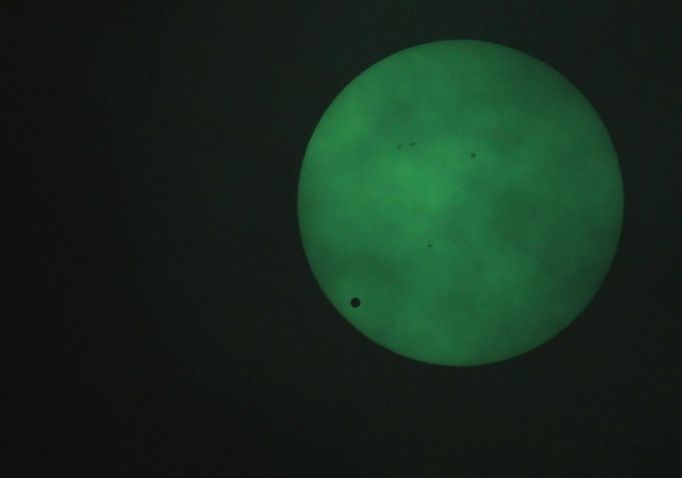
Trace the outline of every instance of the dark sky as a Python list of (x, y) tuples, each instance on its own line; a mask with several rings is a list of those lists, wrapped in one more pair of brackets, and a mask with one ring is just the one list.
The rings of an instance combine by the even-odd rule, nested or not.
[[(6, 322), (12, 350), (10, 366), (21, 378), (8, 382), (10, 419), (2, 430), (22, 467), (2, 476), (174, 477), (247, 476), (283, 477), (680, 476), (682, 435), (680, 365), (680, 185), (682, 83), (680, 1), (348, 1), (342, 2), (136, 2), (53, 2), (48, 8), (23, 2), (2, 16), (7, 55), (5, 117), (10, 123), (0, 182), (6, 241), (2, 258), (9, 285)], [(296, 224), (296, 183), (305, 148), (319, 118), (340, 89), (370, 65), (396, 51), (425, 42), (460, 38), (487, 40), (520, 49), (548, 63), (572, 81), (592, 103), (609, 129), (621, 163), (626, 199), (622, 240), (612, 268), (594, 301), (567, 330), (535, 351), (502, 363), (474, 368), (447, 368), (417, 363), (386, 351), (355, 332), (322, 295), (305, 260)]]

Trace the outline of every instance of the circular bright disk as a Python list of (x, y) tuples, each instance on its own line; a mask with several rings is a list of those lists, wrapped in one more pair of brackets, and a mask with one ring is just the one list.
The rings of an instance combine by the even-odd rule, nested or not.
[(336, 310), (369, 339), (394, 352), (424, 362), (446, 365), (478, 365), (507, 359), (537, 347), (563, 330), (587, 305), (600, 286), (613, 259), (619, 239), (623, 212), (623, 191), (617, 157), (605, 126), (586, 98), (567, 79), (541, 61), (516, 50), (486, 42), (463, 40), (430, 43), (403, 50), (371, 66), (343, 89), (326, 110), (308, 144), (299, 178), (298, 210), (301, 239), (314, 276)]

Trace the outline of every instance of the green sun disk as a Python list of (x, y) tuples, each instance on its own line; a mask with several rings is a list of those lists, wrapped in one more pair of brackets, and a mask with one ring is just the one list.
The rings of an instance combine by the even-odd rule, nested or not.
[(298, 206), (300, 233), (313, 274), (334, 308), (365, 336), (389, 350), (420, 361), (444, 365), (477, 365), (503, 360), (531, 350), (558, 334), (585, 308), (601, 284), (617, 249), (623, 214), (623, 191), (618, 161), (607, 130), (587, 99), (564, 77), (544, 63), (522, 52), (488, 42), (460, 40), (430, 43), (403, 50), (371, 66), (343, 89), (324, 113), (309, 142), (299, 177)]

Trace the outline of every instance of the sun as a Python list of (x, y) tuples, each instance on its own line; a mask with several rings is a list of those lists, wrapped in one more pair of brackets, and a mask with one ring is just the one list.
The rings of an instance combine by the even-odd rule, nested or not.
[(298, 218), (302, 242), (314, 277), (335, 309), (367, 338), (395, 353), (428, 363), (464, 366), (485, 364), (515, 357), (546, 342), (571, 323), (588, 304), (603, 282), (617, 249), (623, 216), (623, 189), (617, 156), (606, 128), (590, 102), (566, 78), (545, 63), (522, 52), (489, 42), (457, 40), (424, 44), (400, 51), (374, 64), (347, 85), (330, 104), (312, 134), (301, 167), (298, 189)]

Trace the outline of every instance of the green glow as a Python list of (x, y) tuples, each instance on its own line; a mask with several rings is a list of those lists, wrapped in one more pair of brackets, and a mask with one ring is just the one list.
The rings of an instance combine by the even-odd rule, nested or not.
[(584, 309), (601, 284), (618, 246), (623, 212), (623, 191), (617, 158), (605, 126), (584, 96), (554, 69), (524, 53), (492, 43), (460, 40), (431, 43), (403, 50), (373, 65), (342, 90), (323, 115), (309, 143), (301, 169), (298, 193), (299, 225), (305, 251), (316, 280), (336, 310), (366, 337), (394, 352), (421, 361), (445, 365), (476, 365), (507, 359), (537, 347), (561, 331)]

